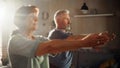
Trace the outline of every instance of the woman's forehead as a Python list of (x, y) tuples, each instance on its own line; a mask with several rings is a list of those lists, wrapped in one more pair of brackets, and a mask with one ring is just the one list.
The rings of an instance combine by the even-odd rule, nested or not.
[(38, 13), (31, 13), (27, 16), (34, 17), (38, 16)]

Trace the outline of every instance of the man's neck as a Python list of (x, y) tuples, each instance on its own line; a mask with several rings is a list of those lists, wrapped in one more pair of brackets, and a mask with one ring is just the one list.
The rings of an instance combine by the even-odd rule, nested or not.
[(55, 28), (64, 32), (66, 32), (66, 29), (64, 28)]

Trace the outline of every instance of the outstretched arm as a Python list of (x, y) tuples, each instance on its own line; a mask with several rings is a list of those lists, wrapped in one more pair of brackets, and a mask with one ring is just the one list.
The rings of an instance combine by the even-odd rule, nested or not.
[(71, 35), (66, 39), (73, 40), (81, 39), (87, 35), (88, 34), (83, 34), (79, 35)]
[[(36, 55), (39, 56), (49, 53), (55, 54), (58, 53), (66, 51), (71, 50), (77, 49), (83, 47), (92, 47), (101, 45), (107, 42), (107, 38), (102, 36), (100, 36), (97, 34), (91, 34), (87, 35), (84, 39), (71, 40), (67, 39), (63, 40), (53, 40), (46, 42), (41, 43), (38, 47), (37, 52), (36, 50)], [(98, 42), (100, 39), (101, 41), (98, 43)]]

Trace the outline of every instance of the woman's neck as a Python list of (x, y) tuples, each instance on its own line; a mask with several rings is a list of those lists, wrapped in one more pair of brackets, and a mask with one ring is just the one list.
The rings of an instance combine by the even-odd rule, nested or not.
[(21, 31), (19, 32), (25, 36), (30, 39), (34, 39), (33, 35), (33, 31), (23, 30), (19, 30)]

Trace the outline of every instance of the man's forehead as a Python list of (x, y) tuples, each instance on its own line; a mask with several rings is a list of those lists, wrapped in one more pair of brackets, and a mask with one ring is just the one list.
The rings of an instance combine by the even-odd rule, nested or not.
[(68, 13), (64, 13), (59, 16), (65, 17), (70, 15)]

